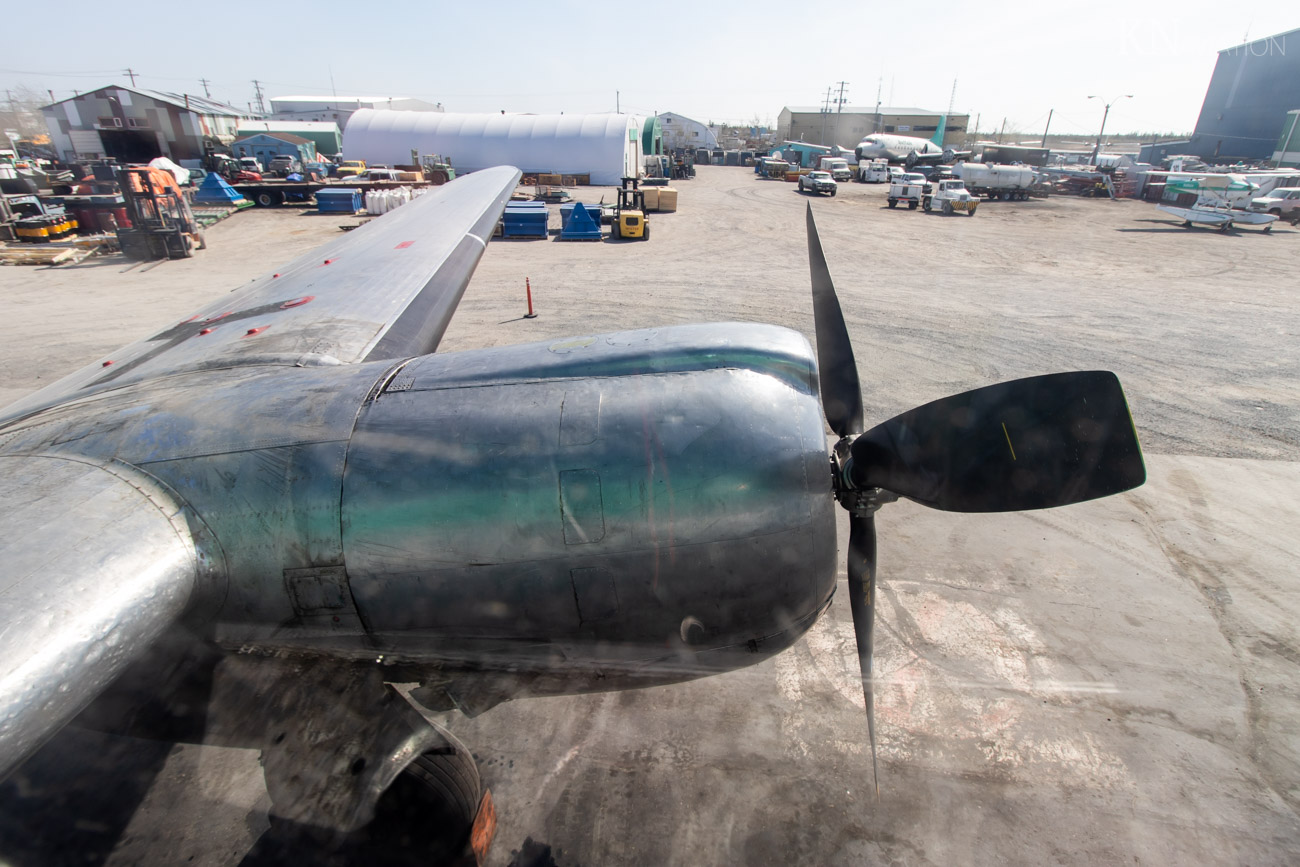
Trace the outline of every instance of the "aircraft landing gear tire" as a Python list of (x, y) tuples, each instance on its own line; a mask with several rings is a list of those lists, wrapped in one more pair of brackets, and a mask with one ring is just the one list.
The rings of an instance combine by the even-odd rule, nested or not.
[(1185, 221), (1185, 222), (1181, 224), (1183, 228), (1189, 229), (1193, 228), (1193, 224), (1189, 221)]
[(1231, 221), (1221, 224), (1220, 231), (1225, 233), (1229, 231), (1233, 228), (1233, 223)]
[(1271, 224), (1266, 225), (1263, 231), (1265, 233), (1270, 233), (1272, 228), (1273, 224), (1269, 223)]
[(387, 824), (408, 818), (415, 829), (428, 822), (429, 826), (463, 827), (466, 836), (476, 816), (482, 796), (482, 788), (478, 770), (471, 753), (463, 747), (450, 746), (422, 753), (403, 771), (381, 797), (376, 807), (376, 816), (370, 825)]
[(895, 208), (897, 204), (897, 200), (892, 198), (888, 199), (888, 208)]

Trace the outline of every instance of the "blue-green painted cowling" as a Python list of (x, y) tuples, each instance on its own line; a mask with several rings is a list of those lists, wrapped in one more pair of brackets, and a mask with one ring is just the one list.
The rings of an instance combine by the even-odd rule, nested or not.
[[(826, 604), (834, 587), (836, 541), (830, 474), (812, 350), (800, 334), (769, 326), (735, 324), (642, 331), (416, 359), (398, 370), (361, 412), (348, 451), (342, 501), (343, 549), (351, 590), (363, 623), (380, 646), (411, 660), (431, 651), (483, 663), (484, 655), (507, 655), (520, 669), (542, 664), (557, 649), (567, 671), (576, 663), (646, 665), (669, 657), (698, 674), (759, 660), (794, 642)], [(678, 669), (650, 679), (676, 680), (688, 675)]]

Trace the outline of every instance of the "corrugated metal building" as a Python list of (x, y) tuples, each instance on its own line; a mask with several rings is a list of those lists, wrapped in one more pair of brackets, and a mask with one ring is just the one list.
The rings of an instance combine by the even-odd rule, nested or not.
[(352, 114), (361, 109), (443, 112), (443, 105), (409, 97), (393, 96), (279, 96), (270, 98), (273, 119), (279, 120), (313, 122), (334, 122), (343, 131), (346, 127)]
[(1281, 135), (1278, 140), (1275, 152), (1272, 157), (1273, 162), (1279, 167), (1300, 167), (1300, 109), (1289, 111)]
[[(783, 140), (800, 141), (830, 146), (834, 144), (851, 151), (866, 136), (878, 132), (930, 139), (937, 130), (944, 113), (909, 107), (845, 106), (841, 112), (823, 112), (820, 107), (786, 106), (778, 116), (778, 137)], [(959, 147), (965, 144), (969, 122), (968, 114), (948, 115), (943, 144), (948, 147)]]
[(1271, 158), (1279, 143), (1278, 133), (1285, 123), (1288, 111), (1300, 108), (1300, 29), (1231, 47), (1220, 51), (1197, 124), (1187, 152), (1212, 162), (1230, 162), (1238, 160), (1262, 160)]
[(307, 140), (313, 143), (317, 152), (332, 158), (341, 152), (342, 136), (339, 126), (333, 122), (302, 122), (266, 120), (264, 121), (244, 121), (239, 124), (237, 135), (242, 138), (264, 132), (276, 134), (287, 133)]
[(203, 158), (204, 154), (230, 144), (236, 137), (237, 125), (249, 115), (236, 108), (200, 97), (112, 85), (44, 106), (41, 110), (58, 157), (67, 161), (112, 157), (122, 162), (144, 163), (163, 155), (175, 161)]
[(548, 115), (508, 114), (476, 114), (365, 110), (356, 111), (344, 132), (345, 158), (390, 165), (411, 163), (413, 150), (421, 154), (439, 154), (447, 158), (458, 172), (468, 172), (500, 165), (513, 165), (528, 173), (586, 174), (594, 185), (617, 185), (622, 177), (638, 175), (642, 162), (642, 118), (624, 114)]
[(715, 149), (719, 147), (717, 135), (714, 129), (690, 118), (671, 112), (666, 112), (659, 115), (662, 124), (664, 145), (668, 150), (677, 147)]

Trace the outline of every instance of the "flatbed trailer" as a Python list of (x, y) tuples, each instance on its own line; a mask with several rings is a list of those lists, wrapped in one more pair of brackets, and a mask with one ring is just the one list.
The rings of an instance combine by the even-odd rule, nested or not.
[(306, 181), (299, 182), (266, 180), (231, 185), (237, 192), (260, 207), (272, 207), (287, 203), (309, 204), (318, 190), (329, 188), (348, 188), (359, 189), (364, 193), (371, 190), (384, 190), (402, 187), (424, 187), (432, 185), (427, 181), (398, 182), (394, 181), (371, 181), (351, 182), (344, 179), (336, 182)]

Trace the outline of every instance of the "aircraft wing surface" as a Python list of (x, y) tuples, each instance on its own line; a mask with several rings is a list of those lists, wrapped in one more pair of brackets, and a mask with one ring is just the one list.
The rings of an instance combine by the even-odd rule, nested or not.
[(191, 317), (81, 369), (3, 410), (0, 423), (88, 392), (189, 370), (260, 364), (313, 365), (402, 358), (434, 351), (502, 212), (519, 179), (520, 170), (505, 166), (472, 173), (433, 190), (322, 247), (254, 280), (248, 287), (214, 302)]
[(96, 697), (180, 615), (206, 573), (183, 517), (170, 493), (146, 475), (121, 464), (51, 456), (0, 456), (0, 634), (0, 780)]

